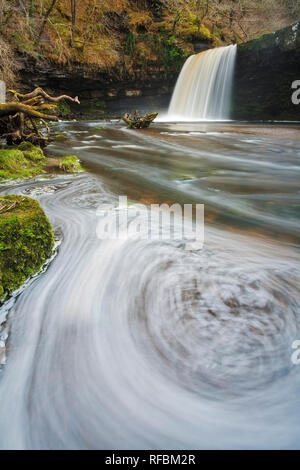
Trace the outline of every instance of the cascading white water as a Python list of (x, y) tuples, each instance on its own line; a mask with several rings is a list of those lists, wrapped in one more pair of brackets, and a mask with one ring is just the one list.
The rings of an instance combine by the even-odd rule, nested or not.
[(180, 74), (173, 94), (168, 113), (169, 117), (177, 119), (192, 120), (226, 120), (230, 119), (230, 107), (233, 76), (237, 48), (235, 44), (229, 46), (212, 49), (189, 57), (185, 63)]

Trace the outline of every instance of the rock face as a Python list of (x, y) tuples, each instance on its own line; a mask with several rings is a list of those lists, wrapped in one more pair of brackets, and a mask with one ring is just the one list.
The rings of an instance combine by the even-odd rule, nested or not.
[(300, 78), (300, 23), (296, 23), (286, 28), (266, 35), (258, 39), (247, 42), (238, 46), (234, 85), (232, 117), (236, 119), (263, 120), (300, 120), (300, 105), (293, 104), (292, 99), (293, 90), (292, 83)]
[[(76, 106), (71, 108), (75, 112), (90, 117), (101, 118), (101, 116), (114, 115), (120, 116), (126, 112), (138, 109), (144, 114), (153, 111), (164, 111), (168, 106), (179, 72), (175, 70), (167, 72), (160, 70), (159, 66), (145, 72), (137, 67), (130, 72), (119, 69), (104, 71), (98, 70), (92, 71), (73, 65), (62, 67), (24, 55), (19, 55), (19, 64), (23, 84), (30, 89), (40, 86), (54, 93), (63, 92), (69, 94), (79, 95), (82, 104), (80, 108)], [(300, 79), (300, 23), (296, 23), (286, 28), (240, 45), (238, 47), (232, 103), (232, 118), (243, 120), (300, 120), (300, 106), (292, 103), (292, 83)], [(108, 16), (106, 20), (112, 23), (121, 21), (126, 29), (126, 13), (118, 16)], [(195, 53), (208, 49), (208, 44), (202, 42), (193, 44)], [(153, 8), (157, 3), (153, 1)]]
[(101, 117), (101, 115), (117, 115), (121, 116), (124, 112), (134, 110), (138, 107), (141, 112), (155, 110), (159, 111), (167, 107), (179, 73), (178, 71), (163, 72), (158, 69), (145, 72), (137, 69), (130, 73), (120, 70), (103, 71), (99, 70), (94, 71), (81, 68), (75, 65), (60, 67), (46, 61), (40, 61), (28, 56), (18, 56), (21, 78), (24, 90), (30, 90), (35, 87), (39, 86), (54, 93), (66, 93), (80, 96), (81, 106), (70, 106), (75, 113), (80, 112), (91, 117)]

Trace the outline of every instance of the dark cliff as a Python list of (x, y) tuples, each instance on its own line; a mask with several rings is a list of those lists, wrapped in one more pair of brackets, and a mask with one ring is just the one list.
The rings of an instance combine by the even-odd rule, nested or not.
[[(130, 71), (125, 69), (95, 70), (79, 65), (67, 65), (63, 66), (41, 59), (37, 59), (25, 54), (18, 57), (22, 82), (25, 88), (31, 88), (35, 86), (41, 86), (55, 93), (64, 92), (80, 96), (82, 103), (82, 107), (73, 109), (89, 117), (99, 117), (109, 115), (115, 115), (138, 108), (142, 111), (160, 111), (167, 107), (181, 67), (168, 69), (153, 65), (146, 70), (138, 67)], [(258, 39), (238, 45), (233, 91), (232, 114), (233, 119), (242, 120), (300, 120), (300, 105), (292, 104), (292, 83), (300, 78), (300, 23), (296, 23), (288, 27), (273, 33), (264, 35)], [(210, 47), (204, 43), (201, 50)], [(194, 46), (194, 53), (198, 51)]]
[(273, 33), (265, 35), (258, 39), (247, 42), (238, 46), (234, 85), (233, 102), (233, 119), (262, 120), (300, 120), (300, 105), (292, 104), (292, 83), (300, 78), (300, 23), (296, 23), (288, 27)]
[(118, 115), (123, 112), (139, 107), (140, 110), (159, 110), (166, 109), (180, 70), (173, 70), (167, 71), (153, 68), (147, 72), (137, 69), (133, 72), (116, 70), (102, 71), (94, 71), (87, 68), (73, 65), (63, 67), (41, 60), (36, 60), (28, 56), (19, 56), (19, 72), (23, 89), (28, 90), (40, 86), (54, 94), (65, 93), (80, 96), (81, 106), (75, 105), (71, 106), (73, 112), (78, 113), (90, 118), (111, 115)]

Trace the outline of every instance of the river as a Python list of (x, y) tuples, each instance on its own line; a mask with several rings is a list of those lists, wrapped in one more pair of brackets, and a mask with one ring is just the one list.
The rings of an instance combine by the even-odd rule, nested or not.
[[(56, 254), (45, 270), (1, 308), (0, 318), (8, 320), (1, 336), (7, 350), (0, 373), (0, 448), (9, 449), (203, 449), (300, 448), (300, 368), (291, 361), (293, 341), (300, 340), (300, 294), (299, 290), (300, 138), (299, 125), (293, 124), (201, 123), (174, 123), (158, 122), (146, 131), (127, 130), (120, 122), (83, 122), (58, 123), (56, 130), (67, 137), (50, 145), (46, 150), (53, 155), (77, 155), (88, 171), (79, 175), (43, 177), (2, 186), (1, 194), (17, 193), (37, 198), (53, 225), (58, 243)], [(97, 237), (100, 209), (117, 202), (119, 195), (126, 195), (131, 203), (200, 203), (205, 205), (205, 240), (203, 249), (186, 249), (180, 241), (134, 239), (102, 240)]]

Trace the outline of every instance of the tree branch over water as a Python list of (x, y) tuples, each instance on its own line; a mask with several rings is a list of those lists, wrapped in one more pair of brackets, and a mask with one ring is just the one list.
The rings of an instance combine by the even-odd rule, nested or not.
[(49, 134), (49, 128), (45, 121), (58, 121), (58, 116), (47, 112), (54, 111), (57, 107), (57, 103), (67, 100), (74, 103), (81, 104), (77, 96), (74, 98), (67, 95), (63, 95), (56, 97), (52, 97), (41, 88), (37, 88), (28, 94), (22, 94), (13, 90), (9, 90), (14, 96), (15, 101), (7, 103), (0, 104), (0, 137), (6, 138), (8, 145), (17, 144), (23, 141), (28, 141), (34, 144), (45, 146), (49, 139), (39, 129), (39, 125), (43, 124)]

